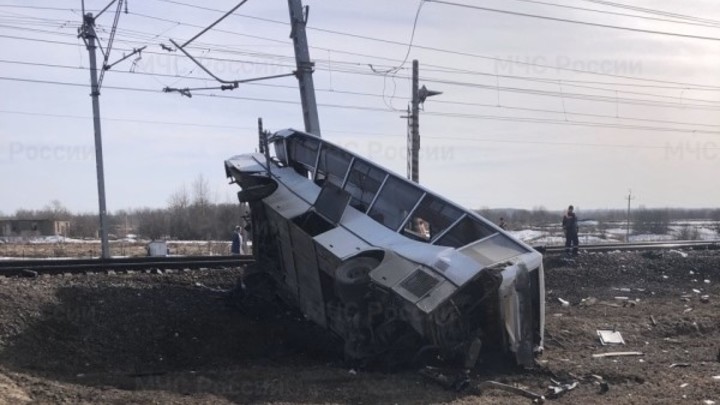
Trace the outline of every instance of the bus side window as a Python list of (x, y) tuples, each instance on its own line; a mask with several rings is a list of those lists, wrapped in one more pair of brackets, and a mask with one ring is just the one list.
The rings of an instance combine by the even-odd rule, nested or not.
[(437, 197), (433, 195), (429, 194), (420, 202), (411, 219), (403, 232), (407, 236), (424, 241), (429, 241), (446, 230), (452, 224), (462, 215), (462, 211)]
[(379, 194), (377, 199), (369, 213), (370, 217), (381, 223), (394, 231), (396, 231), (405, 220), (423, 193), (411, 184), (391, 176), (386, 182)]
[(495, 229), (484, 223), (474, 218), (468, 216), (464, 218), (452, 228), (441, 238), (435, 243), (438, 245), (459, 248), (477, 240), (482, 239), (495, 233), (496, 233)]
[(316, 183), (322, 186), (324, 182), (329, 181), (336, 186), (341, 187), (351, 161), (352, 156), (348, 153), (332, 147), (324, 145), (320, 152), (320, 157), (317, 170)]
[(385, 177), (385, 172), (362, 161), (357, 158), (353, 164), (349, 174), (345, 189), (352, 197), (350, 205), (362, 212), (366, 211), (376, 194)]

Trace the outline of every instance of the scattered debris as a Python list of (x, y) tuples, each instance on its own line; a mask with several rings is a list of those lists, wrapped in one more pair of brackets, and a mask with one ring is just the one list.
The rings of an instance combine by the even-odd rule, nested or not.
[(351, 369), (347, 372), (351, 375), (357, 375), (357, 371), (355, 369)]
[(671, 368), (681, 367), (682, 368), (689, 367), (692, 365), (689, 363), (674, 363), (669, 366)]
[(701, 291), (698, 289), (692, 289), (693, 292), (697, 294), (701, 294)]
[(689, 384), (689, 383), (684, 383), (680, 385), (680, 388), (685, 388), (690, 385)]
[(445, 373), (440, 369), (435, 367), (427, 366), (425, 368), (420, 370), (420, 374), (425, 377), (439, 384), (445, 389), (459, 392), (467, 388), (470, 383), (468, 373), (463, 373), (454, 377)]
[(558, 298), (558, 300), (561, 304), (564, 307), (568, 307), (570, 306), (570, 302), (565, 300), (561, 298)]
[(703, 295), (700, 297), (700, 301), (703, 303), (709, 303), (710, 299), (710, 296), (708, 295)]
[(631, 351), (632, 352), (615, 352), (597, 353), (592, 355), (593, 358), (617, 357), (636, 356), (644, 356), (644, 353)]
[(692, 311), (694, 309), (691, 307), (686, 308), (683, 312), (684, 313), (688, 313)]
[(37, 278), (38, 276), (38, 272), (28, 269), (24, 269), (20, 272), (20, 276), (22, 277), (31, 278)]
[(713, 376), (712, 379), (718, 381), (720, 381), (720, 375), (716, 376)]
[(650, 320), (653, 326), (657, 326), (657, 323), (653, 315), (650, 315)]
[(591, 306), (597, 303), (598, 301), (598, 299), (594, 297), (589, 297), (582, 299), (580, 303), (580, 306), (587, 307)]
[(564, 384), (554, 380), (551, 380), (554, 385), (549, 386), (547, 391), (544, 396), (545, 398), (550, 399), (556, 399), (562, 396), (569, 391), (570, 391), (578, 387), (578, 383), (577, 381), (570, 383), (566, 383)]
[(702, 402), (706, 405), (715, 405), (716, 403), (715, 401), (711, 400), (705, 400)]
[(476, 388), (481, 392), (491, 388), (503, 390), (512, 393), (522, 396), (529, 399), (533, 400), (533, 403), (540, 404), (544, 403), (546, 397), (532, 392), (528, 390), (497, 382), (493, 381), (486, 381), (479, 384)]
[(682, 257), (684, 258), (688, 257), (688, 253), (683, 252), (678, 250), (676, 250), (672, 249), (674, 250), (669, 250), (668, 253), (672, 253), (677, 254)]
[(708, 279), (706, 279), (702, 281), (706, 284), (710, 284), (712, 282)]
[(625, 342), (620, 332), (612, 330), (597, 330), (596, 332), (600, 339), (601, 345), (624, 345)]
[(616, 300), (621, 301), (625, 301), (629, 300), (629, 297), (623, 296), (617, 296), (613, 298)]

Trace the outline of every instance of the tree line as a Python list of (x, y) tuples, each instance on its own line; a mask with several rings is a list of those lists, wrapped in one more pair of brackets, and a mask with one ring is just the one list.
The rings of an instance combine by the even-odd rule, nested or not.
[[(132, 233), (146, 239), (196, 240), (228, 240), (236, 225), (246, 226), (247, 207), (237, 203), (219, 203), (212, 200), (207, 180), (200, 175), (188, 188), (185, 184), (170, 196), (164, 208), (139, 208), (116, 211), (108, 214), (109, 233), (118, 239)], [(648, 233), (666, 234), (672, 221), (697, 220), (714, 221), (714, 227), (720, 234), (720, 209), (648, 208), (641, 206), (630, 211), (631, 231), (636, 234)], [(7, 219), (48, 219), (69, 221), (70, 225), (67, 236), (77, 238), (98, 238), (99, 219), (97, 213), (74, 213), (64, 207), (60, 201), (54, 200), (40, 210), (18, 210)], [(539, 205), (532, 209), (499, 209), (481, 208), (476, 211), (491, 221), (498, 222), (501, 217), (515, 230), (533, 227), (556, 227), (560, 225), (564, 211), (551, 211)], [(620, 209), (581, 209), (577, 211), (579, 220), (597, 220), (601, 227), (623, 225), (627, 218), (627, 211)], [(694, 239), (691, 233), (686, 239)]]
[[(212, 200), (208, 182), (204, 177), (200, 176), (188, 187), (183, 185), (168, 198), (167, 206), (162, 208), (138, 208), (109, 212), (107, 217), (109, 234), (113, 238), (123, 238), (130, 234), (134, 234), (141, 238), (150, 239), (195, 240), (229, 240), (236, 225), (245, 226), (246, 208), (238, 203), (218, 203)], [(63, 220), (71, 222), (66, 237), (79, 238), (97, 238), (99, 233), (99, 218), (97, 213), (74, 213), (69, 210), (59, 200), (54, 200), (40, 210), (19, 209), (7, 219), (38, 219)]]
[[(641, 206), (630, 210), (630, 226), (634, 234), (665, 234), (669, 232), (671, 223), (681, 221), (708, 221), (713, 223), (708, 226), (720, 233), (720, 208), (687, 209), (683, 208), (648, 208)], [(560, 227), (564, 211), (551, 211), (543, 207), (536, 207), (531, 210), (523, 209), (496, 209), (484, 208), (477, 210), (479, 214), (492, 221), (498, 222), (501, 217), (514, 229), (521, 229), (531, 227)], [(628, 210), (618, 209), (580, 209), (576, 211), (579, 220), (591, 220), (598, 221), (601, 227), (605, 226), (625, 224), (628, 218)], [(692, 235), (688, 235), (688, 239), (693, 239)]]

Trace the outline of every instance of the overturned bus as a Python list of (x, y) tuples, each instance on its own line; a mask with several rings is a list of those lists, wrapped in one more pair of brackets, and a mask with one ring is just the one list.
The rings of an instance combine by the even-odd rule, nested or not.
[(521, 365), (532, 365), (535, 354), (542, 350), (544, 326), (544, 282), (542, 255), (474, 212), (463, 208), (420, 186), (345, 149), (313, 135), (288, 128), (265, 138), (265, 152), (235, 156), (225, 162), (226, 174), (241, 187), (238, 197), (250, 207), (253, 253), (260, 270), (272, 278), (276, 294), (302, 311), (307, 318), (338, 335), (344, 342), (345, 358), (361, 361), (380, 357), (432, 355), (460, 361), (472, 368), (483, 351), (502, 352), (511, 356)]

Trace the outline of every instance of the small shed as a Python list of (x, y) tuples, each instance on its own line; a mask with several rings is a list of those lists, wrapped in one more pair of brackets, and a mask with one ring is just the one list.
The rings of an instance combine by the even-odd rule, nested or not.
[(167, 246), (167, 241), (159, 241), (155, 240), (148, 243), (146, 247), (148, 256), (155, 257), (166, 256), (169, 254), (169, 250)]

